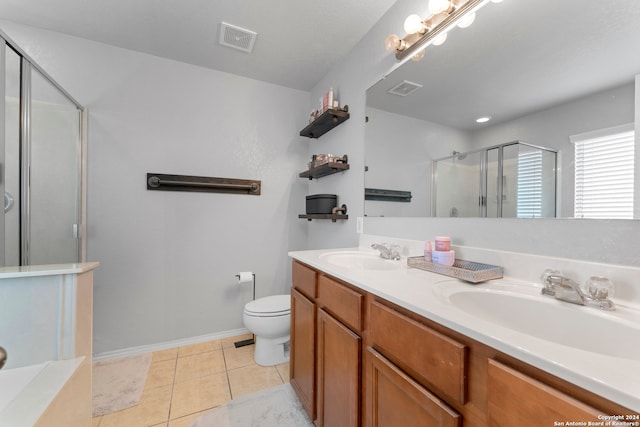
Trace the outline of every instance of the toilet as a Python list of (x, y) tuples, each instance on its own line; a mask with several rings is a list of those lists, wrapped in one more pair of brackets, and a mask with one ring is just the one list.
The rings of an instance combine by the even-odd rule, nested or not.
[(255, 335), (255, 351), (254, 358), (257, 364), (264, 366), (271, 366), (288, 362), (289, 358), (290, 330), (290, 310), (291, 306), (290, 295), (275, 295), (257, 299), (246, 304), (244, 308), (243, 319), (245, 327)]

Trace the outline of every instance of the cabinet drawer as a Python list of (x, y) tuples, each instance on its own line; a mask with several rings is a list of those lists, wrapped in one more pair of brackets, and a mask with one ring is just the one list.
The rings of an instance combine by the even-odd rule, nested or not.
[(529, 425), (534, 421), (536, 425), (545, 426), (552, 426), (556, 423), (568, 420), (585, 422), (598, 420), (597, 416), (602, 413), (578, 400), (505, 365), (494, 360), (489, 360), (487, 389), (489, 426), (506, 426)]
[(366, 369), (367, 373), (366, 390), (366, 408), (365, 413), (366, 427), (413, 426), (460, 427), (463, 418), (439, 398), (414, 381), (384, 357), (369, 347), (366, 353)]
[(466, 391), (467, 347), (460, 343), (373, 300), (370, 307), (369, 328), (371, 340), (373, 346), (420, 382), (425, 383), (461, 404), (466, 403)]
[(363, 314), (364, 296), (348, 287), (324, 275), (320, 275), (318, 279), (318, 295), (317, 302), (319, 306), (324, 308), (349, 327), (357, 331), (362, 331), (363, 327)]
[(316, 297), (317, 272), (311, 268), (294, 260), (292, 264), (292, 281), (293, 287), (297, 288), (301, 293), (314, 300)]

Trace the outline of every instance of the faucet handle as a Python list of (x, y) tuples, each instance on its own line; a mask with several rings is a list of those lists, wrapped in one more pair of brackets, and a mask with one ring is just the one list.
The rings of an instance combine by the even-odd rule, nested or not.
[(601, 276), (591, 276), (587, 281), (585, 286), (587, 292), (589, 296), (595, 300), (602, 301), (612, 297), (614, 293), (614, 287), (613, 282), (609, 279), (605, 277)]
[(549, 277), (553, 276), (557, 276), (561, 275), (560, 271), (555, 269), (545, 269), (541, 275), (540, 278), (541, 283), (545, 286), (549, 284), (548, 279)]

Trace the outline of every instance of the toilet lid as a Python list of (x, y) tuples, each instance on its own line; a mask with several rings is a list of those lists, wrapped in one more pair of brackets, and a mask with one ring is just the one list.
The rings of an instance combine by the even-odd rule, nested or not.
[(275, 295), (257, 299), (246, 304), (245, 308), (245, 312), (261, 315), (267, 314), (271, 316), (281, 314), (288, 314), (290, 311), (290, 295)]

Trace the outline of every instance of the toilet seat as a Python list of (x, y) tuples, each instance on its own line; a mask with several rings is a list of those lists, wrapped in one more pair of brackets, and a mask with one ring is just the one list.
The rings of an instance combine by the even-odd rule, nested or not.
[(245, 305), (244, 311), (247, 315), (257, 317), (276, 317), (290, 314), (290, 295), (274, 295), (272, 296), (264, 297), (250, 302)]

